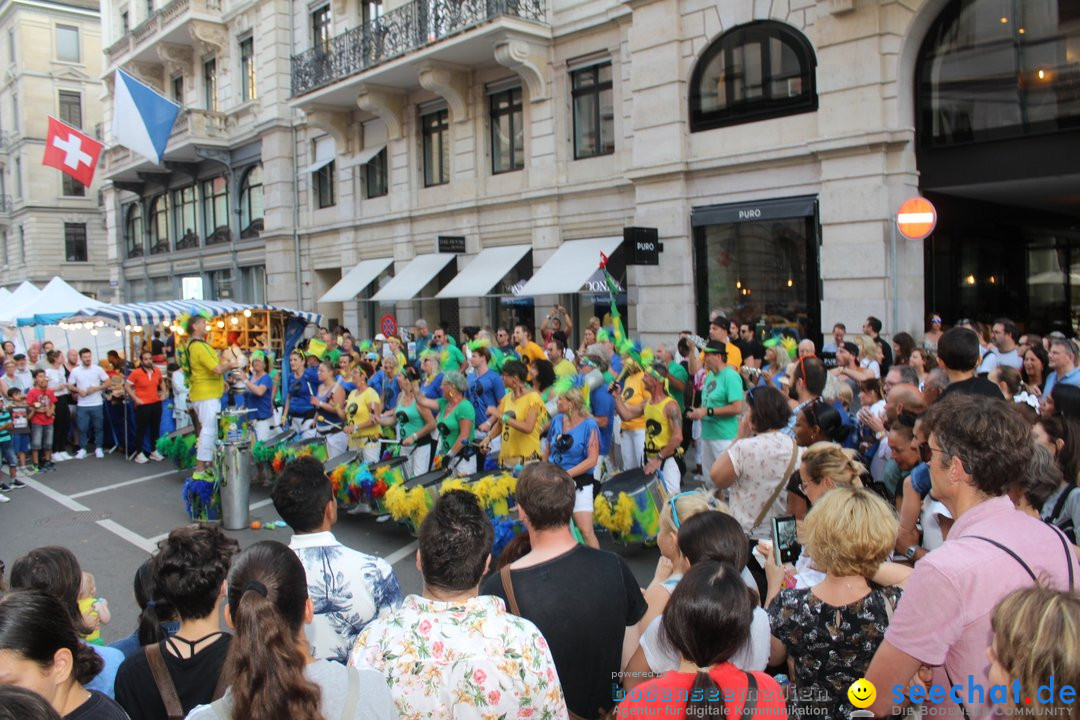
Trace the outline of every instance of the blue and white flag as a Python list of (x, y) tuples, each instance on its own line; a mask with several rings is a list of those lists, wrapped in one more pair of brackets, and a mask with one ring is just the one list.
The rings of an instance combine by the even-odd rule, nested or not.
[(179, 105), (121, 70), (117, 69), (114, 86), (114, 111), (112, 131), (117, 142), (159, 165), (180, 109)]

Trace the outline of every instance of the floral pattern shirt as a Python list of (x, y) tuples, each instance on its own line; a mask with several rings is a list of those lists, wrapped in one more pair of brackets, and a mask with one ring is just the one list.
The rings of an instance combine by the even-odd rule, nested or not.
[(360, 635), (350, 657), (350, 664), (376, 669), (385, 676), (402, 720), (456, 719), (511, 720), (567, 720), (568, 712), (550, 649), (539, 630), (530, 621), (508, 613), (502, 600), (492, 596), (476, 596), (463, 602), (440, 602), (409, 594), (398, 613), (374, 621)]
[(785, 484), (789, 476), (784, 473), (797, 469), (801, 450), (796, 450), (795, 462), (791, 463), (794, 440), (779, 432), (767, 432), (755, 436), (739, 440), (732, 444), (727, 451), (736, 475), (735, 483), (730, 488), (728, 501), (732, 515), (752, 539), (764, 539), (771, 536), (771, 518), (786, 516), (786, 491), (780, 491), (759, 524), (755, 525), (757, 517), (779, 484)]
[(395, 611), (402, 604), (402, 592), (393, 569), (385, 560), (349, 548), (338, 542), (331, 531), (292, 536), (290, 547), (298, 556), (305, 569), (309, 594), (314, 606), (314, 620), (305, 630), (315, 659), (323, 659), (346, 663), (355, 638), (372, 620)]
[(901, 596), (900, 587), (874, 587), (865, 597), (843, 607), (834, 607), (821, 600), (808, 589), (784, 589), (775, 597), (768, 610), (772, 635), (782, 642), (794, 660), (798, 692), (791, 695), (791, 717), (811, 717), (848, 718), (855, 708), (848, 702), (847, 691), (851, 684), (864, 676), (869, 663), (883, 639), (891, 616)]

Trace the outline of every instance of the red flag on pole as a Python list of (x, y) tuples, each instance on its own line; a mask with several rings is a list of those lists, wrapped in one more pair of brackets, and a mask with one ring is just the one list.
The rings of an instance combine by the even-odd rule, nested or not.
[(98, 161), (103, 145), (76, 129), (52, 117), (49, 117), (49, 126), (43, 160), (43, 164), (58, 169), (87, 186), (91, 185)]

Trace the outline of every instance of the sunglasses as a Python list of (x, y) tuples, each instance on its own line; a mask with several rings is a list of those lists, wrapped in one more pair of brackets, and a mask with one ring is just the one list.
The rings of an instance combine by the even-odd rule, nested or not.
[(680, 497), (695, 494), (699, 491), (690, 491), (682, 492), (668, 499), (667, 502), (672, 516), (673, 524), (676, 530), (680, 529), (681, 524), (679, 518), (676, 506), (676, 502)]
[(945, 451), (940, 448), (936, 448), (930, 445), (929, 442), (921, 442), (918, 447), (920, 460), (924, 463), (930, 463), (932, 456), (934, 450), (944, 453)]

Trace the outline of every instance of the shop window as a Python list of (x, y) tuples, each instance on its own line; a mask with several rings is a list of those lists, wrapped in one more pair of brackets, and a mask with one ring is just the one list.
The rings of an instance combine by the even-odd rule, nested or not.
[(210, 272), (210, 276), (212, 297), (216, 299), (231, 299), (233, 296), (233, 279), (231, 270), (226, 269)]
[(581, 159), (614, 153), (614, 110), (612, 64), (607, 62), (571, 72), (574, 136), (574, 159)]
[(490, 113), (492, 172), (496, 174), (524, 168), (524, 138), (522, 92), (520, 87), (489, 95)]
[(450, 156), (448, 114), (448, 110), (444, 109), (422, 115), (421, 120), (423, 152), (424, 187), (429, 187), (449, 183)]
[(142, 257), (144, 253), (144, 239), (142, 209), (139, 201), (129, 205), (126, 209), (124, 231), (128, 258)]
[(241, 239), (257, 238), (263, 229), (264, 203), (262, 165), (258, 164), (249, 169), (244, 175), (241, 183), (240, 198), (241, 228)]
[(1039, 2), (1032, 0), (954, 0), (945, 7), (926, 36), (917, 63), (917, 122), (922, 147), (929, 147), (997, 140), (1080, 127), (1080, 6), (1075, 1)]
[(692, 132), (817, 110), (815, 80), (816, 60), (811, 46), (804, 36), (793, 28), (777, 22), (761, 21), (737, 27), (719, 37), (704, 51), (693, 72), (690, 84), (690, 124)]

